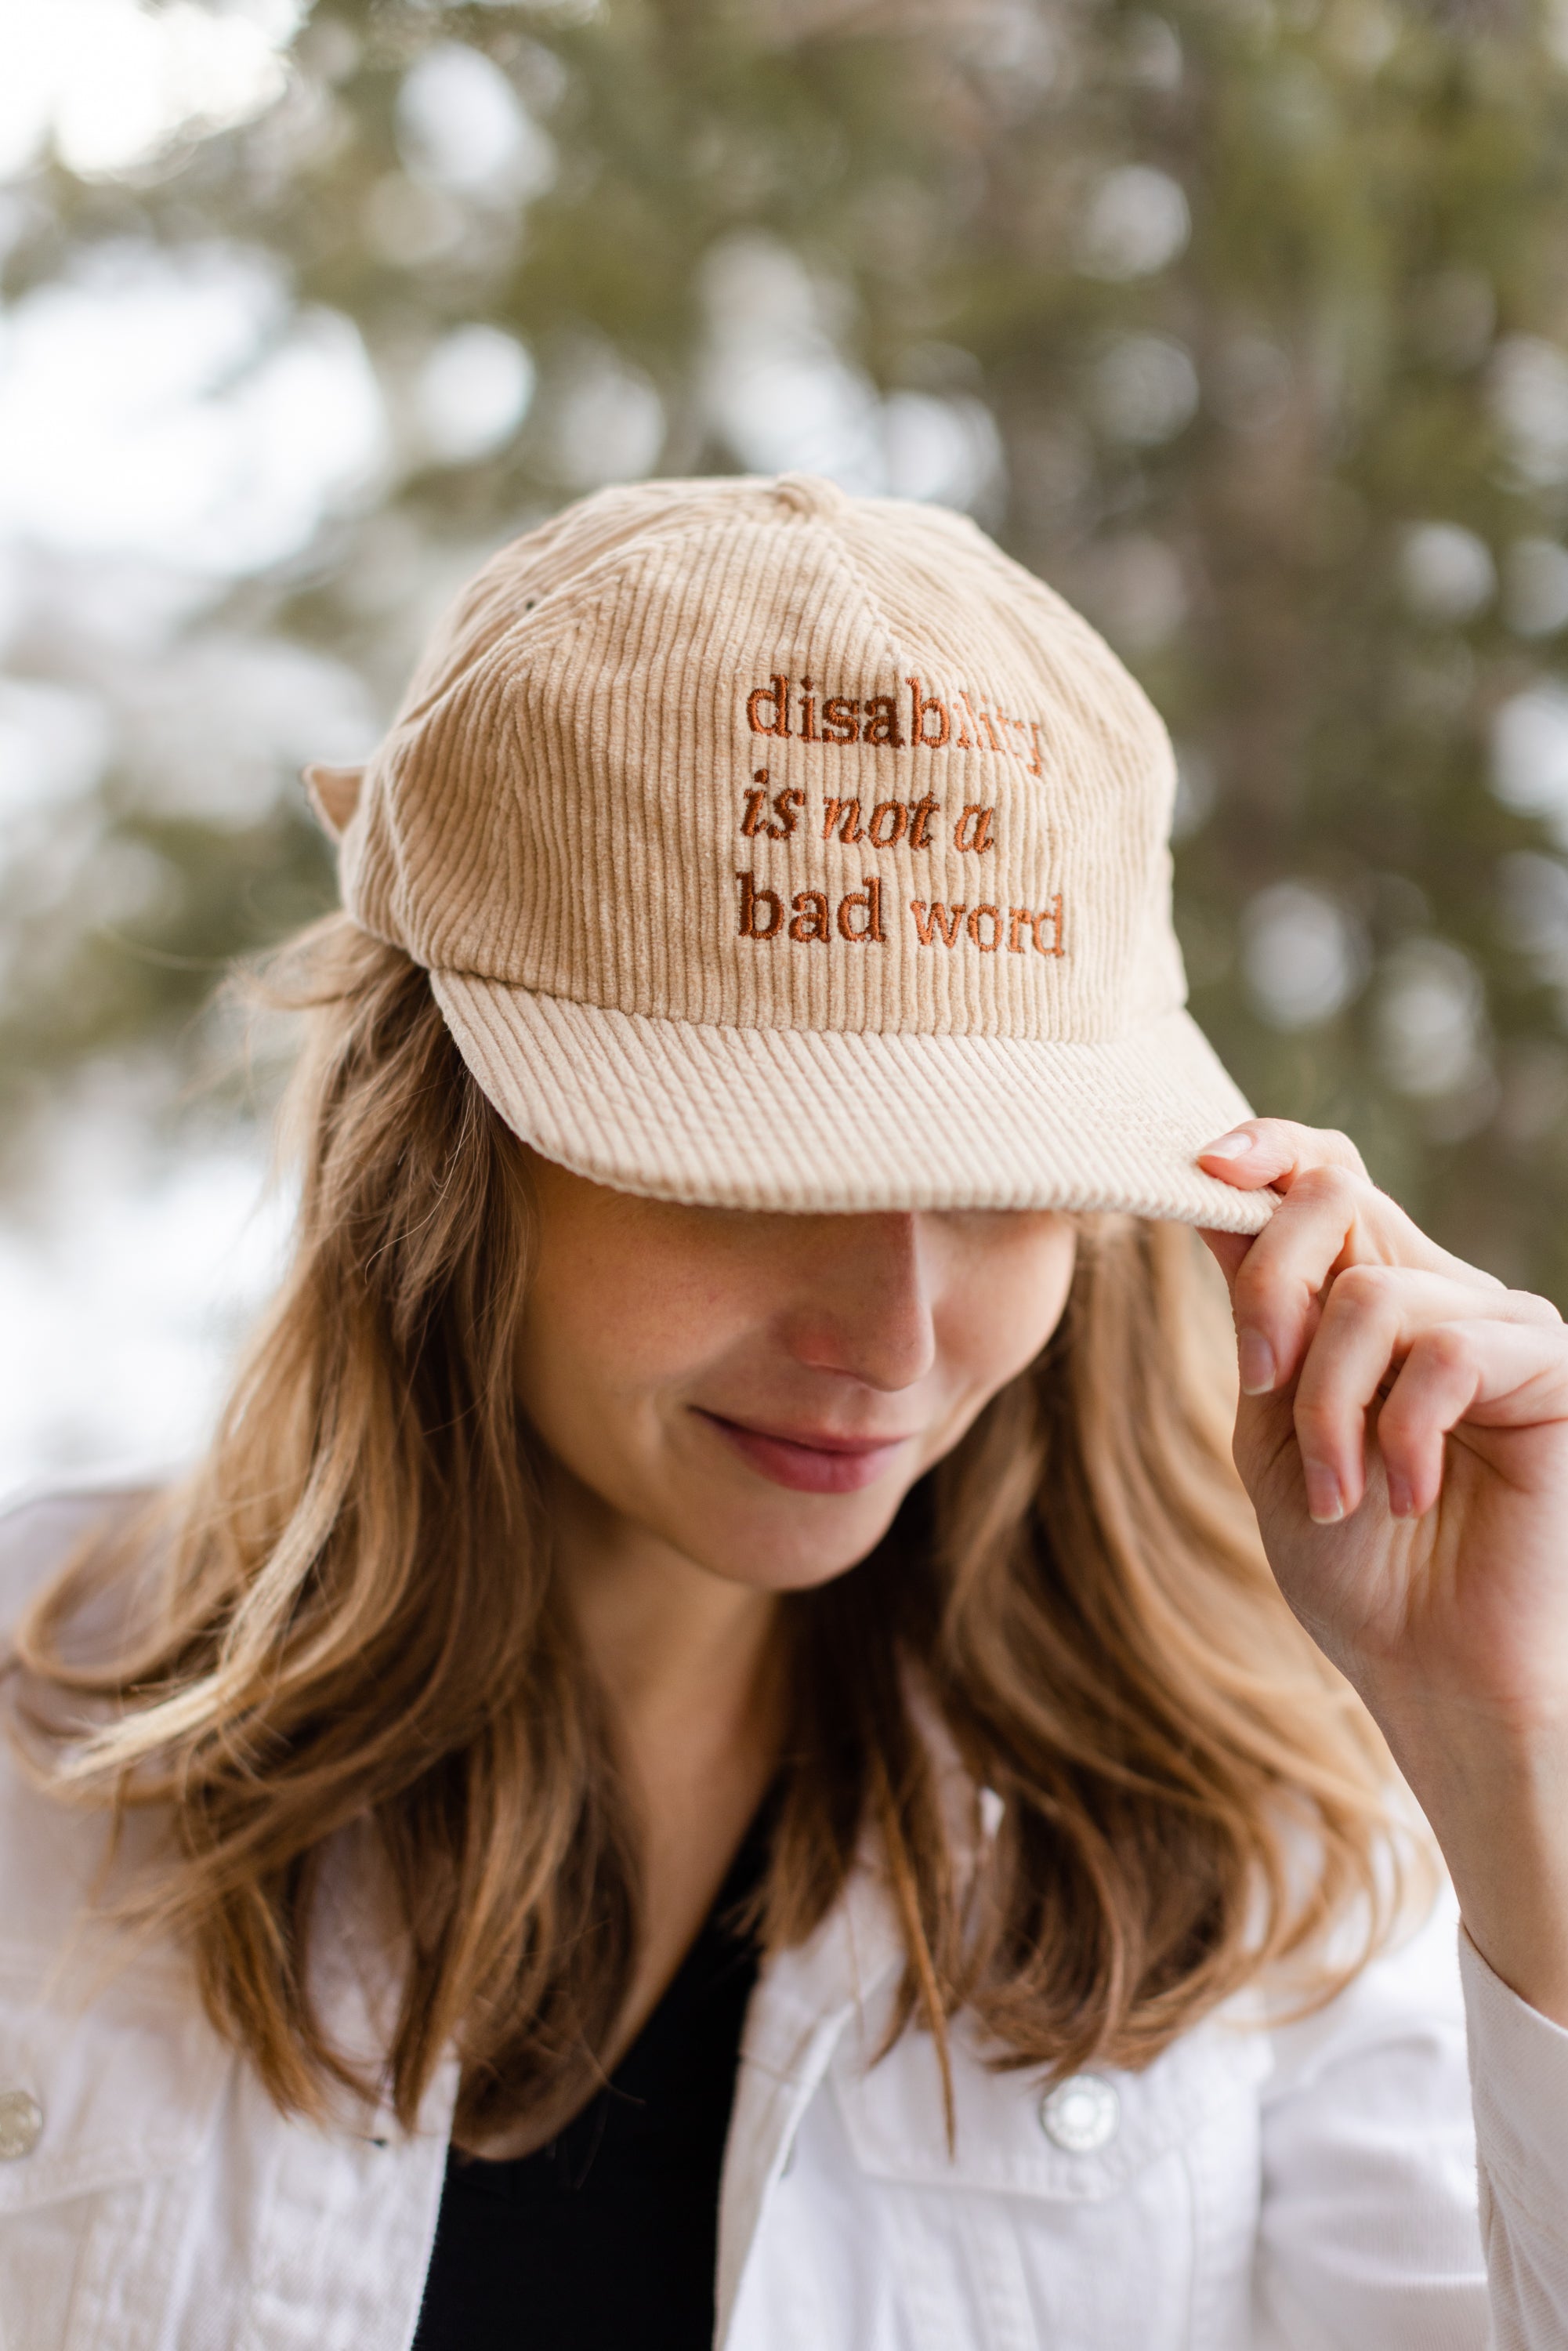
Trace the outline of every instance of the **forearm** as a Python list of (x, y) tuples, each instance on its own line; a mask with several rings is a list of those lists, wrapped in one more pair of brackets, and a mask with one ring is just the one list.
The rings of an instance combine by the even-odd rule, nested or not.
[(1494, 1974), (1531, 2010), (1568, 2032), (1568, 1323), (1549, 1301), (1512, 1290), (1437, 1247), (1371, 1183), (1349, 1143), (1277, 1121), (1249, 1120), (1199, 1157), (1243, 1190), (1271, 1185), (1281, 1199), (1270, 1224), (1251, 1242), (1209, 1236), (1230, 1288), (1240, 1377), (1235, 1452), (1281, 1588), (1301, 1622), (1365, 1698), (1443, 1850), (1471, 1940)]
[(1521, 2000), (1555, 2022), (1568, 2029), (1568, 1715), (1521, 1728), (1462, 1708), (1381, 1704), (1372, 1701), (1395, 1755), (1439, 1844), (1456, 1888), (1467, 1931), (1491, 1969)]

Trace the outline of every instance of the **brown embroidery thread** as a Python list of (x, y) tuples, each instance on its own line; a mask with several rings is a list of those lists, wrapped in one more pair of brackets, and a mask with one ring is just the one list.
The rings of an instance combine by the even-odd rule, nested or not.
[[(996, 953), (1000, 942), (1001, 918), (999, 910), (995, 904), (986, 904), (978, 905), (968, 914), (967, 927), (970, 938), (982, 952)], [(991, 935), (988, 941), (980, 937), (980, 925), (982, 917), (989, 916), (991, 923)]]
[[(841, 900), (837, 911), (837, 925), (841, 936), (855, 943), (884, 943), (884, 935), (881, 920), (881, 881), (878, 877), (865, 876), (863, 892), (847, 895)], [(850, 922), (851, 909), (864, 907), (867, 914), (866, 926), (862, 930), (852, 929)]]
[(989, 738), (991, 748), (999, 752), (1002, 747), (988, 713), (982, 707), (977, 716), (967, 689), (961, 689), (962, 698), (969, 709), (971, 717), (977, 717), (977, 725), (983, 725)]
[[(958, 687), (951, 703), (925, 691), (925, 681), (912, 673), (905, 681), (910, 695), (910, 729), (907, 737), (901, 730), (895, 695), (873, 695), (862, 700), (840, 694), (821, 696), (813, 678), (800, 680), (799, 739), (812, 743), (853, 744), (856, 740), (879, 747), (940, 748), (951, 744), (964, 751), (984, 747), (1019, 758), (1031, 775), (1043, 776), (1042, 723), (980, 706), (966, 685)], [(793, 682), (786, 673), (775, 673), (762, 684), (752, 687), (746, 697), (747, 725), (754, 734), (791, 737), (789, 701)]]
[(840, 827), (839, 838), (847, 844), (859, 843), (864, 837), (860, 823), (860, 803), (857, 797), (843, 800), (830, 798), (826, 802), (821, 838), (825, 841), (831, 836), (836, 826)]
[[(736, 877), (740, 884), (739, 936), (762, 940), (770, 939), (777, 935), (784, 921), (784, 911), (780, 898), (774, 891), (756, 888), (752, 873), (737, 872)], [(764, 927), (757, 923), (758, 907), (765, 903), (770, 911), (771, 918)]]
[[(775, 674), (766, 684), (753, 688), (747, 697), (746, 706), (748, 724), (752, 732), (788, 737), (790, 734), (788, 712), (789, 680), (786, 675)], [(773, 702), (775, 715), (771, 722), (764, 723), (758, 716), (759, 707), (764, 701)]]
[[(1059, 893), (1045, 908), (1039, 910), (1014, 907), (1009, 910), (1009, 950), (1023, 954), (1019, 933), (1026, 927), (1030, 930), (1035, 949), (1043, 955), (1060, 957), (1065, 954), (1062, 932), (1062, 893)], [(1049, 946), (1042, 945), (1040, 935), (1041, 926), (1049, 922), (1051, 925), (1053, 944)]]
[(944, 945), (950, 949), (955, 946), (967, 910), (963, 904), (952, 908), (935, 901), (927, 907), (925, 902), (911, 901), (911, 909), (921, 946), (931, 946), (935, 935), (939, 935)]
[[(982, 852), (989, 846), (994, 809), (978, 804), (966, 804), (954, 834), (954, 847), (960, 852)], [(972, 837), (965, 838), (971, 825), (974, 819)]]
[[(936, 696), (923, 696), (921, 679), (916, 675), (911, 675), (904, 680), (910, 688), (912, 710), (910, 731), (910, 742), (916, 747), (931, 748), (943, 747), (948, 743), (951, 732), (951, 716), (946, 704)], [(933, 709), (937, 713), (941, 732), (934, 738), (925, 733), (925, 714)]]
[(911, 812), (909, 842), (912, 849), (924, 849), (930, 846), (929, 827), (933, 818), (940, 813), (940, 802), (927, 795), (915, 804)]
[[(787, 839), (796, 830), (800, 810), (805, 806), (805, 794), (798, 789), (790, 788), (777, 793), (772, 802), (777, 820), (768, 820), (763, 813), (768, 806), (768, 794), (762, 789), (748, 790), (746, 795), (746, 809), (739, 830), (745, 837), (754, 838), (759, 833), (774, 840)], [(768, 778), (766, 770), (758, 771), (758, 783), (766, 784)]]
[(903, 747), (904, 739), (898, 728), (895, 701), (890, 695), (867, 697), (864, 704), (865, 720), (861, 739), (868, 744), (885, 745), (893, 747)]
[(825, 893), (818, 891), (805, 891), (796, 894), (792, 901), (793, 913), (789, 926), (789, 937), (799, 944), (819, 939), (826, 945), (830, 935), (829, 905)]
[[(1034, 945), (1037, 951), (1059, 956), (1065, 955), (1062, 893), (1058, 893), (1049, 905), (1034, 917), (1032, 928)], [(1053, 927), (1053, 946), (1048, 949), (1040, 946), (1040, 925), (1049, 919)]]
[[(910, 813), (907, 804), (898, 801), (883, 801), (873, 808), (866, 835), (873, 846), (879, 849), (894, 846), (903, 838), (908, 825)], [(883, 819), (891, 820), (892, 829), (889, 832), (883, 829)]]

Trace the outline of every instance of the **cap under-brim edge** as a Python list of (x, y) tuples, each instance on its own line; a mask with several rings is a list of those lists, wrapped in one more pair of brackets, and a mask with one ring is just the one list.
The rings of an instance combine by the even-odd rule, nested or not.
[(612, 1188), (682, 1203), (785, 1213), (871, 1213), (894, 1210), (1028, 1209), (1124, 1213), (1246, 1234), (1260, 1230), (1278, 1204), (1273, 1193), (1240, 1193), (1197, 1166), (1197, 1151), (1249, 1114), (1249, 1106), (1187, 1011), (1178, 1008), (1129, 1037), (1089, 1043), (976, 1034), (725, 1027), (630, 1014), (452, 971), (432, 973), (433, 991), (468, 1068), (508, 1125), (542, 1155)]

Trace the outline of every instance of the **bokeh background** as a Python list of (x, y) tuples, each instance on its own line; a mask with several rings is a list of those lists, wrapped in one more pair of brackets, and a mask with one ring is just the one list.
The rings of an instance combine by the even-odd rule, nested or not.
[(1181, 748), (1177, 901), (1196, 1009), (1260, 1106), (1348, 1128), (1383, 1179), (1453, 1247), (1568, 1304), (1568, 9), (1512, 0), (1179, 0), (1152, 7), (1089, 0), (563, 0), (529, 6), (404, 0), (0, 0), (0, 1486), (83, 1464), (177, 1456), (211, 1416), (234, 1334), (272, 1274), (287, 1206), (262, 1187), (277, 1052), (210, 1003), (226, 958), (265, 946), (330, 902), (329, 862), (306, 817), (297, 769), (369, 749), (433, 611), (490, 548), (586, 489), (651, 474), (796, 467), (965, 508), (1088, 611), (1149, 686)]

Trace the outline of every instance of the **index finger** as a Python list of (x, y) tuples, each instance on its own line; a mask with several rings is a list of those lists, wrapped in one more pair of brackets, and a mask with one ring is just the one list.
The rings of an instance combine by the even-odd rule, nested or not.
[[(1197, 1155), (1207, 1173), (1245, 1191), (1270, 1186), (1286, 1201), (1307, 1178), (1306, 1189), (1315, 1195), (1343, 1196), (1350, 1209), (1344, 1235), (1344, 1262), (1395, 1262), (1438, 1272), (1490, 1288), (1504, 1286), (1431, 1240), (1396, 1201), (1375, 1186), (1354, 1143), (1339, 1131), (1315, 1129), (1285, 1119), (1260, 1118), (1248, 1121)], [(1263, 1234), (1244, 1240), (1227, 1274), (1231, 1274)], [(1349, 1179), (1343, 1186), (1333, 1183), (1333, 1171)]]
[(1281, 1197), (1280, 1211), (1256, 1238), (1224, 1250), (1207, 1235), (1231, 1290), (1245, 1391), (1260, 1394), (1290, 1379), (1312, 1334), (1323, 1286), (1336, 1274), (1354, 1264), (1398, 1266), (1442, 1274), (1473, 1288), (1500, 1290), (1494, 1278), (1458, 1259), (1427, 1238), (1397, 1204), (1373, 1185), (1355, 1146), (1344, 1135), (1281, 1120), (1263, 1119), (1248, 1122), (1198, 1156), (1209, 1172), (1249, 1190), (1270, 1183)]
[[(1198, 1165), (1211, 1176), (1242, 1191), (1272, 1187), (1282, 1198), (1301, 1176), (1315, 1166), (1338, 1166), (1353, 1173), (1365, 1174), (1360, 1153), (1349, 1137), (1335, 1130), (1317, 1130), (1290, 1120), (1261, 1116), (1249, 1120), (1197, 1154)], [(1231, 1287), (1249, 1251), (1253, 1237), (1205, 1230), (1202, 1236)]]
[(1335, 1130), (1317, 1130), (1291, 1121), (1269, 1117), (1249, 1120), (1197, 1154), (1198, 1162), (1208, 1174), (1240, 1189), (1252, 1190), (1268, 1186), (1285, 1195), (1301, 1175), (1316, 1166), (1342, 1167), (1364, 1176), (1365, 1167), (1359, 1150), (1349, 1137)]

